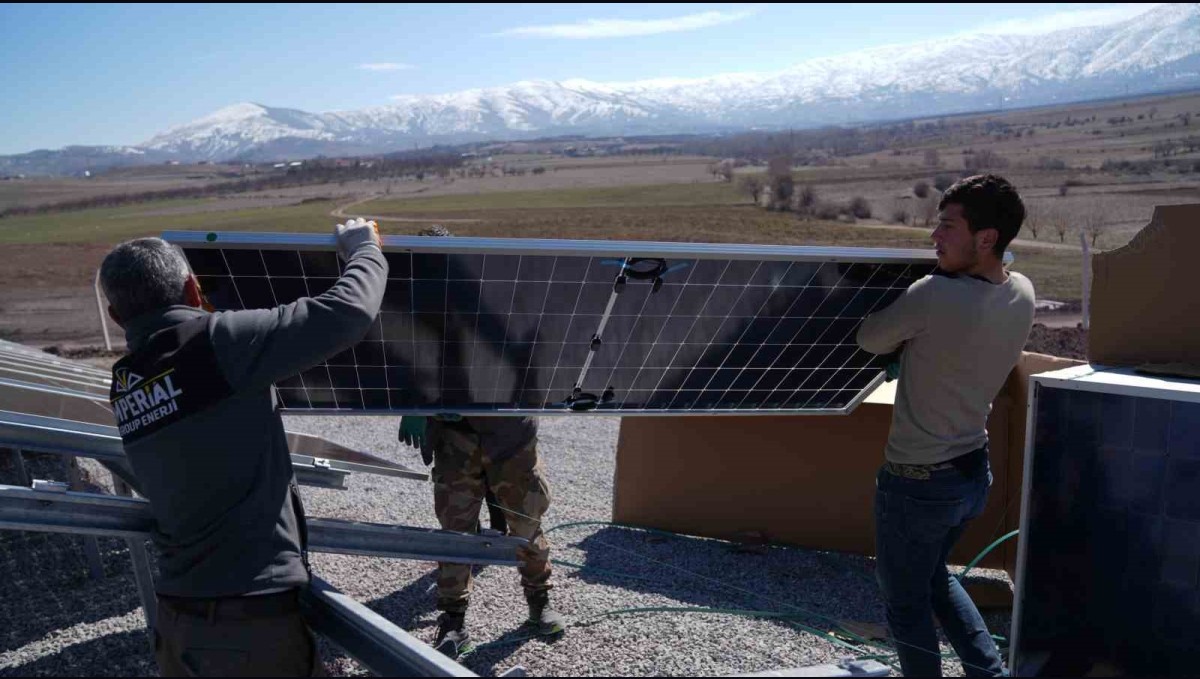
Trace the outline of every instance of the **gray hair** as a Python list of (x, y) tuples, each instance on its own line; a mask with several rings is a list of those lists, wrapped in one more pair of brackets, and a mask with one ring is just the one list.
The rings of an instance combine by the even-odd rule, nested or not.
[(191, 274), (186, 261), (178, 250), (160, 238), (142, 238), (120, 243), (104, 258), (100, 271), (101, 284), (106, 296), (118, 316), (125, 322), (155, 310), (184, 303), (184, 284)]

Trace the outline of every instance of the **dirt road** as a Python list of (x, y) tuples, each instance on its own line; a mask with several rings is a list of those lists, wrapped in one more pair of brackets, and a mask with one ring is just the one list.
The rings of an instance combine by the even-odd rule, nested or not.
[(441, 223), (477, 223), (482, 220), (474, 219), (447, 219), (413, 218), (369, 215), (353, 213), (347, 215), (345, 211), (351, 207), (383, 197), (383, 194), (375, 194), (360, 198), (336, 208), (330, 212), (331, 216), (338, 218), (360, 218), (377, 221), (411, 223), (427, 223), (435, 221)]

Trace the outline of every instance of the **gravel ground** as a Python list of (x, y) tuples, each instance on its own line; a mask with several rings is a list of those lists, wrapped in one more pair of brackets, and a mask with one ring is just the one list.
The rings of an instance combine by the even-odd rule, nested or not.
[[(835, 619), (883, 623), (871, 558), (776, 547), (759, 554), (740, 550), (726, 542), (598, 525), (580, 525), (551, 530), (554, 558), (588, 566), (584, 570), (556, 565), (552, 600), (572, 624), (559, 640), (530, 639), (520, 627), (526, 612), (515, 568), (479, 568), (467, 623), (479, 648), (463, 664), (479, 674), (496, 674), (521, 664), (533, 675), (719, 675), (828, 663), (855, 653), (780, 621), (694, 613), (663, 612), (602, 615), (622, 608), (699, 607), (785, 612), (813, 629), (830, 630)], [(142, 675), (155, 673), (123, 542), (100, 540), (105, 578), (88, 580), (78, 538), (43, 534), (0, 533), (0, 655), (0, 675)], [(551, 528), (578, 521), (606, 521), (610, 516), (618, 418), (543, 418), (539, 444), (554, 498), (544, 524)], [(363, 557), (316, 554), (311, 559), (316, 573), (425, 641), (432, 641), (436, 628), (434, 564)], [(436, 528), (430, 487), (424, 482), (354, 474), (349, 491), (303, 488), (309, 515)], [(415, 467), (421, 464), (417, 453), (395, 443), (396, 418), (288, 417), (288, 429), (312, 433)], [(333, 675), (363, 674), (365, 669), (327, 644), (322, 652)], [(991, 629), (1005, 635), (1009, 622), (1007, 612), (988, 615)], [(979, 571), (980, 577), (1008, 581), (1003, 572)], [(946, 674), (962, 675), (957, 662), (945, 662)], [(104, 478), (93, 465), (83, 463), (94, 479)], [(0, 454), (0, 481), (4, 480), (6, 457)]]

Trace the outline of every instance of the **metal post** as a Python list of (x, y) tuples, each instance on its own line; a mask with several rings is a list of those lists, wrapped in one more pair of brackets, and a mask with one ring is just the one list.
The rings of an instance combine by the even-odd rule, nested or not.
[(1084, 231), (1079, 232), (1081, 244), (1083, 260), (1082, 273), (1082, 328), (1086, 331), (1090, 326), (1090, 298), (1091, 276), (1091, 262), (1090, 247)]
[[(157, 604), (153, 574), (150, 566), (144, 537), (127, 537), (126, 541), (129, 551), (136, 582), (142, 602), (147, 628), (153, 631), (156, 621)], [(129, 485), (114, 473), (113, 477), (114, 493), (119, 496), (133, 497), (133, 492)]]
[(98, 268), (95, 275), (94, 288), (96, 299), (98, 313), (104, 337), (105, 346), (107, 351), (112, 351), (112, 345), (109, 336), (106, 315), (106, 311), (103, 304), (100, 287), (100, 269)]
[[(82, 536), (84, 554), (88, 564), (89, 574), (92, 580), (101, 580), (104, 576), (103, 563), (101, 557), (97, 538), (93, 536)], [(84, 488), (76, 456), (67, 456), (62, 458), (69, 489), (83, 492)]]
[(17, 475), (18, 485), (25, 486), (30, 486), (32, 483), (32, 479), (24, 462), (22, 449), (12, 448), (11, 453)]
[(153, 630), (156, 623), (157, 601), (153, 574), (150, 568), (149, 561), (144, 538), (128, 537), (126, 541), (130, 554), (135, 579), (141, 600), (148, 631)]

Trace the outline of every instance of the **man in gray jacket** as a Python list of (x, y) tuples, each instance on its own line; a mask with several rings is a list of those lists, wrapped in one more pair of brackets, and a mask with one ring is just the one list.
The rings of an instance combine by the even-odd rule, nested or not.
[(1002, 670), (1001, 658), (975, 605), (946, 567), (947, 556), (970, 521), (983, 511), (991, 481), (986, 424), (992, 401), (1019, 357), (1032, 326), (1035, 292), (1027, 277), (1003, 268), (1003, 253), (1020, 228), (1026, 211), (1015, 188), (1002, 177), (983, 175), (964, 178), (946, 190), (939, 205), (939, 222), (933, 234), (939, 270), (912, 284), (893, 304), (865, 318), (856, 337), (859, 345), (871, 353), (889, 354), (903, 347), (894, 413), (883, 465), (876, 478), (876, 570), (893, 639), (905, 676), (941, 676), (941, 661), (933, 618), (935, 614), (969, 676), (998, 676)]
[(163, 676), (323, 676), (312, 636), (299, 614), (298, 589), (309, 583), (304, 516), (272, 385), (350, 347), (364, 335), (379, 311), (388, 272), (374, 223), (354, 219), (336, 228), (338, 251), (347, 262), (341, 278), (325, 293), (271, 309), (209, 313), (196, 278), (179, 251), (156, 237), (119, 244), (102, 262), (101, 277), (112, 318), (125, 329), (129, 353), (114, 365), (111, 399), (126, 453), (155, 519), (153, 538), (159, 552), (158, 613), (155, 634), (156, 658)]

